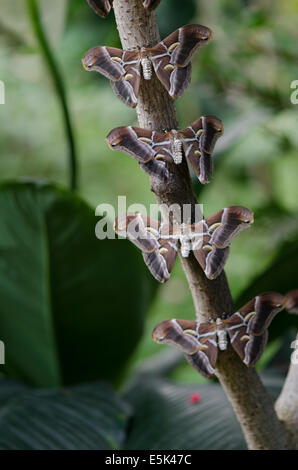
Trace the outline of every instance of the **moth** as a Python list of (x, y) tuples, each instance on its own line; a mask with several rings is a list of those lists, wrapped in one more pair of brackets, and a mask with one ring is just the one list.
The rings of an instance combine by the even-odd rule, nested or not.
[(213, 167), (212, 154), (217, 140), (223, 133), (223, 124), (221, 120), (211, 115), (206, 115), (199, 118), (184, 130), (173, 130), (166, 132), (158, 132), (130, 126), (126, 127), (119, 127), (112, 130), (106, 138), (106, 140), (111, 149), (124, 152), (131, 156), (138, 161), (144, 171), (149, 174), (153, 174), (161, 178), (168, 178), (167, 163), (181, 164), (184, 155), (192, 167), (201, 184), (209, 183), (213, 172)]
[(126, 237), (141, 250), (145, 262), (155, 279), (162, 283), (168, 280), (176, 259), (179, 246), (181, 250), (181, 256), (187, 258), (192, 251), (208, 279), (215, 279), (222, 271), (228, 256), (232, 239), (241, 231), (253, 224), (253, 213), (247, 208), (240, 206), (230, 206), (205, 219), (193, 224), (166, 224), (138, 213), (129, 213), (116, 218), (114, 228), (118, 235)]
[(127, 51), (120, 49), (103, 46), (99, 46), (91, 49), (84, 56), (82, 60), (83, 65), (86, 70), (99, 72), (107, 78), (110, 79), (111, 85), (117, 97), (127, 105), (134, 108), (137, 104), (138, 94), (142, 75), (145, 80), (150, 80), (152, 76), (152, 66), (158, 78), (172, 98), (178, 98), (190, 84), (191, 76), (191, 60), (195, 52), (201, 47), (209, 42), (213, 34), (210, 29), (201, 25), (187, 25), (178, 29), (154, 47), (150, 48), (143, 47), (139, 49)]
[(287, 300), (285, 296), (275, 292), (265, 292), (255, 297), (239, 310), (228, 318), (220, 318), (206, 322), (199, 322), (173, 319), (161, 322), (153, 329), (152, 337), (155, 342), (162, 344), (169, 344), (181, 350), (190, 364), (205, 377), (210, 377), (214, 375), (218, 352), (226, 350), (229, 342), (244, 363), (249, 367), (254, 366), (261, 356), (267, 343), (268, 335), (268, 328), (275, 315), (287, 307)]
[[(113, 4), (113, 0), (87, 0), (88, 3), (91, 8), (100, 16), (104, 18), (108, 15), (111, 9)], [(144, 0), (143, 3), (144, 8), (148, 10), (152, 10), (156, 8), (159, 4), (161, 0)]]

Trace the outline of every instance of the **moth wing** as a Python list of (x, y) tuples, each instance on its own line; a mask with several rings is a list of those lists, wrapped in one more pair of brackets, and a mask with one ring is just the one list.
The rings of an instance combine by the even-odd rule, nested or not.
[(111, 9), (111, 5), (113, 1), (114, 0), (87, 0), (88, 3), (91, 8), (101, 17), (105, 18), (109, 13)]
[(211, 30), (201, 25), (187, 25), (180, 28), (174, 32), (156, 46), (154, 48), (148, 49), (156, 74), (161, 82), (168, 91), (171, 97), (175, 99), (181, 96), (190, 83), (191, 79), (191, 58), (198, 48), (207, 43), (211, 37)]
[(151, 131), (151, 139), (150, 144), (154, 153), (154, 160), (165, 163), (173, 163), (172, 149), (171, 132), (163, 132)]
[(163, 180), (167, 180), (169, 177), (169, 172), (166, 166), (165, 162), (161, 161), (151, 160), (145, 164), (140, 163), (139, 161), (140, 168), (145, 172), (150, 175), (155, 176)]
[(262, 335), (268, 328), (273, 319), (286, 305), (286, 298), (282, 295), (278, 293), (274, 292), (268, 292), (260, 294), (253, 299), (238, 311), (248, 320), (248, 330), (249, 334), (258, 335)]
[(200, 157), (199, 136), (193, 127), (192, 125), (182, 131), (179, 131), (179, 136), (180, 134), (182, 140), (184, 153), (186, 158), (189, 162), (200, 182), (204, 184), (201, 177)]
[(123, 215), (116, 218), (114, 228), (117, 234), (126, 238), (127, 238), (140, 249), (144, 253), (151, 253), (159, 248), (158, 237), (153, 231), (149, 231), (147, 227), (152, 227), (153, 223), (158, 224), (158, 221), (154, 222), (138, 213), (130, 214), (129, 213)]
[[(152, 339), (156, 342), (160, 344), (168, 344), (173, 346), (180, 350), (186, 354), (192, 354), (197, 351), (200, 346), (194, 335), (186, 334), (182, 325), (186, 321), (173, 319), (171, 320), (167, 320), (160, 323), (155, 327), (152, 333)], [(195, 328), (195, 322), (188, 322), (190, 329), (193, 323)]]
[(151, 138), (152, 132), (149, 130), (142, 129), (137, 127), (128, 126), (126, 127), (124, 126), (113, 129), (106, 138), (108, 145), (114, 150), (122, 151), (128, 154), (141, 163), (146, 163), (150, 161), (154, 157), (155, 153), (152, 147), (152, 142)]
[(179, 67), (170, 63), (170, 56), (166, 56), (156, 59), (152, 58), (152, 61), (156, 75), (160, 81), (167, 90), (170, 96), (174, 99), (179, 98), (188, 87), (191, 81), (191, 63), (184, 67)]
[(268, 336), (267, 329), (260, 335), (256, 336), (251, 333), (249, 329), (249, 316), (247, 319), (247, 314), (245, 315), (242, 309), (240, 311), (235, 313), (228, 319), (224, 321), (227, 327), (227, 330), (230, 337), (230, 341), (232, 346), (244, 363), (249, 367), (254, 366), (261, 356), (267, 343)]
[(110, 81), (113, 90), (115, 94), (123, 103), (129, 107), (134, 108), (136, 107), (140, 81), (140, 76), (136, 73), (132, 74), (129, 74), (133, 76), (128, 79), (123, 78), (118, 81)]
[(109, 47), (103, 46), (97, 46), (87, 51), (83, 57), (82, 62), (85, 69), (89, 71), (95, 71), (101, 74), (107, 78), (115, 81), (119, 80), (126, 74), (126, 70), (123, 66), (123, 61), (124, 51), (120, 49), (116, 48)]
[(231, 241), (244, 229), (249, 227), (252, 222), (253, 224), (253, 214), (250, 210), (245, 207), (241, 206), (230, 206), (230, 207), (223, 209), (220, 223), (217, 228), (213, 231), (210, 242), (213, 245), (218, 248), (225, 248), (230, 245)]
[(163, 161), (157, 160), (154, 159), (156, 152), (153, 150), (152, 131), (143, 129), (142, 128), (127, 126), (129, 127), (119, 127), (112, 130), (105, 139), (112, 150), (122, 151), (131, 156), (139, 162), (142, 169), (149, 174), (151, 174), (166, 179), (168, 178), (168, 171)]
[(212, 154), (217, 140), (223, 132), (223, 126), (222, 121), (215, 117), (214, 116), (206, 115), (195, 121), (189, 128), (193, 133), (196, 140), (191, 146), (190, 150), (188, 150), (188, 159), (199, 179), (202, 184), (209, 183), (213, 173), (213, 165)]
[(219, 249), (208, 244), (206, 244), (200, 249), (194, 251), (194, 254), (201, 267), (204, 271), (207, 278), (212, 280), (218, 277), (222, 271), (229, 255), (230, 249), (227, 247), (223, 249)]
[(137, 103), (137, 99), (140, 83), (140, 62), (139, 51), (124, 51), (120, 49), (103, 46), (99, 46), (89, 50), (84, 56), (82, 60), (84, 66), (86, 70), (99, 72), (111, 81), (111, 84), (117, 97), (126, 104), (131, 107), (135, 107)]
[(197, 340), (201, 345), (200, 350), (191, 355), (185, 354), (186, 359), (191, 365), (191, 366), (205, 377), (208, 378), (214, 375), (215, 371), (214, 367), (215, 367), (217, 359), (218, 351), (216, 339), (215, 324), (205, 323), (197, 323), (196, 328)]
[(207, 378), (209, 378), (213, 376), (215, 372), (215, 369), (211, 366), (210, 361), (205, 351), (199, 351), (191, 355), (185, 354), (185, 357), (189, 364), (202, 375)]
[(245, 356), (243, 362), (249, 367), (254, 366), (258, 361), (262, 355), (266, 346), (268, 338), (268, 333), (266, 330), (264, 333), (258, 336), (251, 335), (245, 347)]
[(144, 8), (148, 10), (152, 10), (156, 9), (159, 4), (161, 0), (144, 0), (143, 3)]
[(287, 300), (286, 307), (285, 306), (286, 309), (289, 313), (298, 314), (298, 289), (294, 290), (293, 290), (287, 293), (285, 296)]
[(201, 47), (209, 43), (212, 37), (212, 31), (208, 28), (204, 26), (196, 24), (189, 24), (178, 29), (162, 41), (165, 46), (170, 57), (170, 63), (179, 67), (184, 67), (188, 65), (196, 51)]
[(178, 248), (177, 247), (177, 242), (173, 241), (162, 240), (160, 243), (159, 248), (152, 252), (143, 252), (143, 257), (145, 262), (155, 279), (162, 283), (166, 282), (169, 279), (171, 271), (174, 265), (177, 255)]

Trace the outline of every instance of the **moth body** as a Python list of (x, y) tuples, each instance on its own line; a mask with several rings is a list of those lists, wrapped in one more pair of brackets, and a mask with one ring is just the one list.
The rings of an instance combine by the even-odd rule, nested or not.
[(174, 137), (173, 141), (172, 142), (172, 151), (173, 159), (175, 164), (180, 164), (182, 161), (183, 156), (182, 149), (182, 142), (178, 137)]
[(182, 257), (187, 258), (192, 248), (191, 245), (191, 239), (188, 232), (188, 228), (186, 224), (182, 222), (181, 227), (181, 233), (180, 237), (181, 249), (181, 253)]
[(141, 63), (143, 74), (144, 79), (146, 80), (150, 80), (152, 76), (152, 65), (151, 61), (147, 55), (146, 52), (145, 48), (142, 48), (141, 51)]
[(221, 351), (222, 349), (222, 351), (227, 349), (228, 342), (227, 337), (227, 332), (225, 328), (224, 324), (220, 318), (219, 317), (216, 321), (216, 331), (218, 342), (218, 346)]
[(181, 244), (181, 253), (182, 257), (186, 258), (188, 257), (191, 250), (191, 240), (186, 236), (182, 236), (180, 240)]

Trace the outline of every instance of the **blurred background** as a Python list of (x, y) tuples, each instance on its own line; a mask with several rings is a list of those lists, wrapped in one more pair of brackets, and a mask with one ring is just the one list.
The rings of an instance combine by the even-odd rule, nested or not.
[[(156, 323), (168, 318), (195, 318), (191, 296), (179, 262), (166, 285), (158, 285), (145, 269), (140, 252), (125, 241), (97, 241), (94, 234), (97, 221), (94, 210), (98, 204), (107, 203), (117, 206), (117, 196), (126, 195), (128, 204), (141, 203), (147, 207), (155, 201), (146, 176), (130, 156), (110, 151), (104, 139), (113, 127), (137, 124), (135, 111), (126, 107), (115, 97), (108, 81), (98, 74), (85, 72), (81, 64), (83, 53), (97, 45), (120, 47), (113, 11), (105, 20), (98, 17), (84, 0), (39, 0), (1, 0), (0, 39), (0, 78), (5, 84), (5, 105), (0, 106), (1, 123), (0, 194), (0, 338), (6, 345), (6, 365), (1, 367), (3, 407), (10, 397), (24, 396), (25, 407), (0, 424), (0, 445), (5, 448), (64, 448), (68, 446), (146, 448), (219, 448), (218, 440), (213, 442), (214, 427), (218, 427), (223, 448), (242, 448), (244, 444), (231, 410), (226, 403), (224, 414), (209, 420), (209, 443), (182, 430), (185, 419), (203, 419), (190, 406), (188, 397), (192, 390), (206, 395), (213, 407), (226, 400), (217, 385), (202, 378), (177, 356), (152, 342), (151, 332)], [(156, 11), (162, 39), (184, 24), (197, 22), (212, 28), (214, 40), (194, 57), (192, 84), (177, 102), (180, 127), (184, 128), (203, 114), (214, 114), (224, 122), (226, 132), (216, 145), (214, 180), (204, 187), (193, 177), (194, 186), (206, 217), (228, 205), (244, 205), (255, 211), (255, 224), (234, 241), (226, 270), (237, 308), (265, 289), (284, 293), (298, 286), (298, 131), (297, 105), (291, 104), (291, 82), (298, 79), (297, 25), (298, 1), (284, 2), (268, 0), (184, 0), (182, 9), (180, 0), (163, 0)], [(18, 418), (25, 427), (25, 411), (38, 419), (36, 392), (48, 411), (51, 393), (48, 388), (90, 383), (104, 379), (124, 395), (134, 410), (147, 410), (148, 416), (138, 416), (121, 404), (116, 416), (135, 416), (133, 428), (115, 433), (101, 445), (90, 428), (90, 442), (82, 443), (81, 435), (71, 444), (58, 439), (51, 444), (24, 440), (25, 429), (15, 442), (13, 427), (10, 438), (1, 436), (1, 426), (10, 426)], [(259, 364), (277, 394), (288, 364), (297, 325), (294, 318), (282, 312), (270, 328), (270, 342)], [(155, 442), (153, 431), (140, 440), (140, 425), (150, 428), (147, 419), (169, 403), (176, 408), (182, 399), (179, 434)], [(71, 144), (77, 160), (77, 191), (70, 191), (69, 149)], [(223, 425), (230, 419), (234, 438), (222, 443)], [(78, 394), (98, 409), (97, 400), (81, 385)], [(140, 401), (142, 387), (155, 371), (158, 376), (155, 388), (147, 383), (144, 401)], [(48, 40), (52, 61), (44, 56), (42, 35)], [(34, 3), (40, 15), (41, 29), (36, 20)], [(68, 110), (68, 136), (63, 117)], [(157, 421), (150, 425), (153, 430), (161, 424)], [(139, 379), (139, 386), (127, 385)], [(28, 393), (27, 386), (38, 387)], [(73, 131), (74, 143), (68, 139)], [(167, 417), (172, 420), (172, 407)], [(168, 434), (166, 427), (160, 435)]]

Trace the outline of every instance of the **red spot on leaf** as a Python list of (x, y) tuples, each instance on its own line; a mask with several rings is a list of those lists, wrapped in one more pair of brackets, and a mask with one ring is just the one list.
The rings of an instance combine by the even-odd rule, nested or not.
[(198, 393), (192, 393), (190, 396), (189, 401), (191, 404), (195, 404), (201, 401), (202, 398), (201, 397)]

